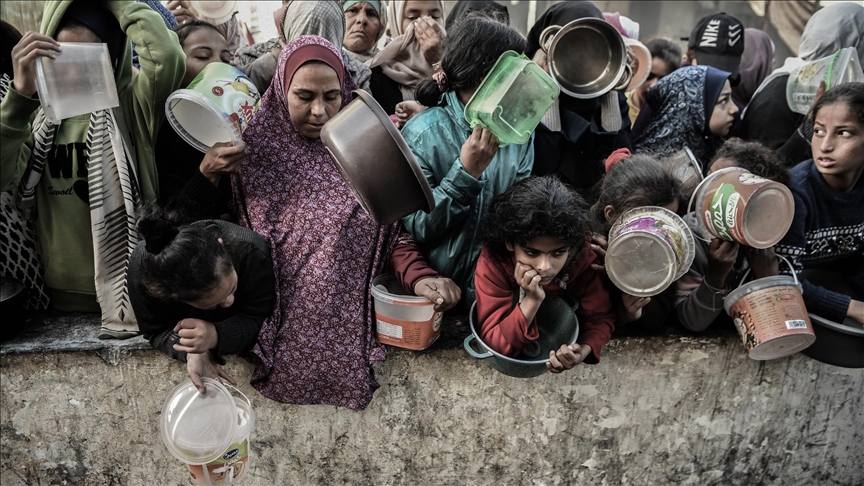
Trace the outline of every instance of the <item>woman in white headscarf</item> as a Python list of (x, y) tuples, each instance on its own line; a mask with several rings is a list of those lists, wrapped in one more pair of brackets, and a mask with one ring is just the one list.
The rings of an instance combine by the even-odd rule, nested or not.
[(368, 64), (379, 51), (377, 44), (385, 32), (387, 21), (386, 11), (381, 0), (347, 0), (342, 2), (346, 20), (346, 31), (342, 46), (344, 50), (361, 62)]
[(392, 40), (371, 62), (372, 74), (370, 85), (372, 94), (389, 115), (396, 114), (396, 105), (403, 101), (414, 100), (414, 91), (420, 82), (431, 77), (434, 71), (433, 66), (440, 61), (442, 53), (441, 42), (445, 34), (445, 14), (443, 0), (395, 0), (388, 3), (387, 12), (389, 20), (387, 31)]
[(812, 137), (812, 126), (805, 120), (805, 116), (791, 111), (786, 99), (786, 85), (792, 70), (809, 62), (832, 55), (841, 48), (856, 47), (860, 61), (864, 64), (864, 6), (850, 2), (829, 5), (815, 13), (806, 24), (799, 46), (799, 58), (787, 58), (783, 67), (778, 69), (762, 82), (744, 112), (738, 136), (746, 140), (757, 141), (772, 149), (776, 149), (778, 154), (789, 167), (811, 158), (810, 141)]

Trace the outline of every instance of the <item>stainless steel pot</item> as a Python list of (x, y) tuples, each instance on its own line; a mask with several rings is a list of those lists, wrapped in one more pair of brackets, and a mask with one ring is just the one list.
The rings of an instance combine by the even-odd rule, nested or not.
[[(548, 371), (546, 365), (550, 351), (559, 349), (562, 344), (574, 344), (579, 334), (579, 325), (575, 312), (578, 307), (578, 302), (571, 303), (558, 296), (547, 296), (536, 315), (540, 336), (537, 342), (539, 346), (539, 353), (533, 358), (524, 357), (520, 358), (512, 358), (499, 353), (488, 347), (480, 338), (476, 312), (476, 302), (472, 304), (469, 321), (472, 334), (464, 340), (463, 345), (468, 354), (477, 359), (483, 360), (493, 368), (506, 375), (519, 378), (529, 378), (539, 376)], [(471, 343), (476, 341), (479, 351), (475, 351)]]
[(572, 97), (582, 99), (596, 98), (613, 89), (624, 89), (629, 85), (633, 71), (628, 61), (628, 52), (622, 37), (616, 29), (602, 19), (590, 18), (581, 18), (562, 26), (549, 26), (541, 33), (539, 41), (541, 47), (547, 54), (547, 63), (550, 74), (564, 93)]

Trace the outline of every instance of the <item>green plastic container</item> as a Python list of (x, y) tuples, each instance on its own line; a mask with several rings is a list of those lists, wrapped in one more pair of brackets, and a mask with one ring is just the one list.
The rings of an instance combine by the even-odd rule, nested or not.
[(512, 51), (507, 51), (502, 54), (465, 107), (464, 116), (472, 128), (478, 125), (488, 129), (498, 138), (501, 145), (526, 143), (543, 117), (560, 93), (560, 89), (555, 81), (536, 64), (524, 56)]

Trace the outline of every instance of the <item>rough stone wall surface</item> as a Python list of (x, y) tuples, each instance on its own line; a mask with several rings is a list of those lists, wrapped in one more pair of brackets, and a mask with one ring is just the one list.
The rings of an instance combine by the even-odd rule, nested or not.
[[(253, 463), (243, 485), (355, 484), (360, 485), (420, 484), (429, 485), (495, 484), (514, 485), (799, 485), (844, 486), (864, 484), (864, 372), (825, 365), (799, 355), (766, 363), (747, 360), (739, 339), (729, 336), (713, 338), (630, 338), (611, 341), (600, 364), (528, 380), (509, 378), (455, 349), (416, 353), (391, 348), (390, 359), (375, 366), (381, 386), (368, 410), (358, 412), (326, 406), (297, 406), (274, 403), (244, 384), (241, 389), (251, 397), (257, 418), (252, 438)], [(0, 479), (3, 485), (188, 485), (186, 468), (169, 454), (159, 438), (158, 420), (164, 398), (185, 377), (185, 367), (153, 351), (135, 351), (112, 366), (93, 353), (23, 354), (0, 357), (2, 448)], [(248, 380), (252, 366), (236, 358), (226, 368), (239, 381)]]

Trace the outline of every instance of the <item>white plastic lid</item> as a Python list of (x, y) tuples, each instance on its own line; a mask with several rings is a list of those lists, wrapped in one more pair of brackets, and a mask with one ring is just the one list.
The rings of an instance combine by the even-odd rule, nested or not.
[(210, 378), (201, 378), (206, 390), (202, 395), (190, 380), (181, 383), (170, 393), (163, 406), (160, 421), (160, 430), (163, 441), (171, 454), (187, 464), (206, 464), (220, 457), (231, 444), (236, 434), (238, 412), (234, 399), (228, 390), (218, 381)]

